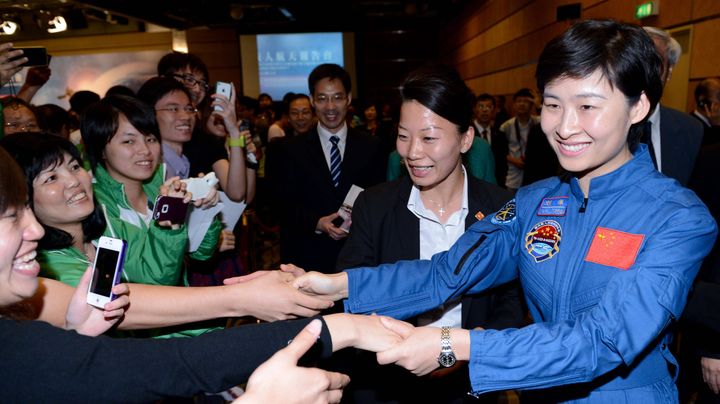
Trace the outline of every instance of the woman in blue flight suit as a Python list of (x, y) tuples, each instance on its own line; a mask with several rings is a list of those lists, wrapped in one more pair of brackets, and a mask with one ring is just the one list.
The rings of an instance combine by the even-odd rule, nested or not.
[(577, 23), (546, 46), (538, 62), (536, 80), (544, 99), (541, 120), (543, 130), (567, 175), (548, 179), (520, 189), (515, 198), (495, 214), (472, 226), (448, 252), (437, 254), (430, 260), (400, 262), (375, 268), (361, 268), (334, 275), (310, 273), (295, 280), (296, 286), (311, 292), (346, 299), (346, 310), (357, 313), (376, 313), (401, 318), (412, 317), (459, 295), (478, 292), (519, 277), (535, 324), (520, 329), (476, 331), (411, 326), (398, 320), (385, 325), (406, 336), (404, 342), (377, 356), (380, 363), (397, 363), (419, 375), (457, 360), (468, 360), (473, 393), (510, 389), (523, 389), (523, 401), (534, 398), (548, 402), (572, 401), (595, 402), (677, 402), (675, 382), (676, 363), (667, 347), (668, 325), (679, 317), (701, 262), (713, 244), (718, 229), (702, 202), (691, 192), (655, 170), (646, 146), (633, 144), (643, 123), (661, 98), (660, 61), (650, 38), (637, 26), (610, 21), (589, 20)]

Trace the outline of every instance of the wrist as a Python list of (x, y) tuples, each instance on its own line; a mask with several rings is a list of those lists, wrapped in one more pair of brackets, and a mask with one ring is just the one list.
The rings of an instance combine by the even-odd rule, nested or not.
[(244, 148), (245, 146), (245, 138), (241, 136), (240, 137), (236, 137), (230, 136), (227, 142), (229, 147), (235, 147)]
[(451, 331), (451, 338), (454, 350), (457, 360), (469, 361), (470, 357), (470, 331), (465, 329), (457, 328), (452, 328)]
[(333, 283), (337, 292), (341, 299), (347, 299), (349, 294), (348, 291), (348, 276), (346, 272), (341, 272), (330, 276), (334, 277)]
[(237, 284), (227, 285), (220, 286), (222, 292), (215, 295), (222, 295), (221, 302), (222, 302), (221, 307), (224, 307), (225, 314), (218, 317), (244, 317), (251, 314), (246, 309), (247, 305), (245, 299), (248, 293), (243, 293), (243, 286), (242, 282)]

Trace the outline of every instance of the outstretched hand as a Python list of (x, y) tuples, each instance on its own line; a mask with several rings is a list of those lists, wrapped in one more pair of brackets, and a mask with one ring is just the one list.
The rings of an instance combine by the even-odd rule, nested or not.
[[(291, 284), (301, 291), (309, 295), (322, 296), (327, 299), (336, 300), (347, 298), (348, 294), (348, 278), (345, 272), (334, 274), (325, 274), (318, 272), (312, 271), (304, 274), (296, 278)], [(295, 274), (299, 268), (295, 267), (295, 269), (286, 268), (285, 272), (294, 271)]]
[(383, 352), (378, 352), (377, 357), (378, 363), (382, 365), (394, 363), (406, 369), (419, 376), (426, 375), (439, 367), (437, 359), (440, 353), (440, 340), (441, 332), (440, 328), (432, 327), (415, 327), (411, 324), (385, 317), (380, 318), (384, 326), (403, 337), (404, 341)]
[(378, 352), (385, 351), (402, 342), (404, 337), (385, 326), (381, 320), (384, 317), (375, 315), (362, 315), (342, 313), (337, 313), (323, 316), (326, 323), (332, 339), (334, 352), (347, 347), (352, 346), (356, 348), (373, 352)]
[(276, 271), (258, 271), (246, 276), (224, 280), (226, 285), (238, 288), (238, 303), (243, 305), (245, 314), (266, 321), (272, 321), (290, 319), (300, 317), (309, 317), (317, 314), (322, 310), (332, 307), (334, 302), (326, 298), (304, 294), (291, 285), (292, 275), (275, 270)]
[(102, 334), (108, 330), (121, 320), (130, 302), (129, 297), (129, 289), (127, 284), (120, 284), (116, 285), (112, 288), (112, 292), (119, 297), (105, 305), (104, 310), (94, 307), (87, 303), (87, 294), (92, 274), (92, 267), (88, 267), (77, 286), (69, 303), (66, 315), (66, 329), (70, 329), (74, 330), (80, 334), (91, 336), (96, 336)]
[(254, 371), (248, 382), (246, 393), (236, 400), (233, 404), (255, 403), (339, 403), (342, 396), (342, 390), (350, 381), (349, 377), (341, 373), (330, 372), (315, 368), (306, 368), (297, 366), (297, 362), (318, 339), (322, 326), (322, 322), (316, 319), (309, 323), (293, 340), (287, 347), (279, 351)]

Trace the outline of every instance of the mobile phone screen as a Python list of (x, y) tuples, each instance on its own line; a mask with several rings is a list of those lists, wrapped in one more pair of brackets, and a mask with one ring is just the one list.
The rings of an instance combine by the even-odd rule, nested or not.
[(98, 248), (97, 251), (96, 265), (91, 283), (90, 292), (96, 294), (104, 296), (110, 296), (117, 263), (120, 252), (104, 248)]

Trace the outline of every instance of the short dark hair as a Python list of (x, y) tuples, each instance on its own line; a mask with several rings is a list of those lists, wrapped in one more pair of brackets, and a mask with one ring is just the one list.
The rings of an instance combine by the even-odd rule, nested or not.
[(131, 96), (131, 97), (136, 95), (134, 91), (129, 87), (124, 85), (114, 85), (106, 91), (105, 96), (114, 95), (120, 95)]
[[(54, 167), (65, 163), (65, 153), (82, 166), (82, 160), (76, 147), (68, 140), (48, 134), (36, 132), (10, 134), (0, 140), (0, 144), (15, 160), (24, 172), (25, 182), (29, 204), (34, 210), (34, 190), (33, 183), (36, 177), (44, 170), (50, 167)], [(60, 229), (41, 223), (45, 230), (45, 234), (39, 243), (41, 249), (57, 249), (69, 247), (73, 244), (73, 239), (70, 234)], [(84, 234), (84, 243), (96, 239), (102, 235), (106, 226), (105, 218), (100, 207), (96, 204), (92, 213), (81, 222)]]
[[(24, 207), (27, 200), (27, 186), (20, 168), (13, 158), (1, 146), (0, 149), (0, 214), (3, 214), (10, 209), (18, 209)], [(2, 139), (0, 139), (0, 146), (2, 145)]]
[(521, 88), (521, 89), (515, 92), (513, 96), (513, 101), (520, 97), (524, 97), (535, 98), (534, 94), (532, 92), (529, 88)]
[(189, 100), (193, 100), (189, 91), (180, 81), (167, 77), (152, 77), (145, 82), (140, 88), (137, 93), (137, 98), (154, 108), (157, 102), (167, 94), (178, 91), (183, 93), (187, 96)]
[(341, 81), (346, 93), (351, 93), (351, 81), (350, 76), (344, 68), (336, 64), (321, 64), (314, 68), (308, 78), (309, 94), (314, 96), (317, 83), (323, 79), (335, 80), (336, 79)]
[(300, 99), (306, 99), (309, 103), (310, 99), (309, 96), (305, 94), (300, 93), (296, 93), (291, 97), (289, 97), (285, 107), (286, 112), (289, 113), (290, 105), (293, 102)]
[(404, 102), (415, 100), (438, 115), (446, 119), (456, 125), (460, 133), (466, 132), (472, 123), (474, 102), (475, 98), (472, 92), (454, 69), (447, 66), (438, 65), (420, 68), (410, 73), (403, 83), (401, 90), (401, 95)]
[(490, 101), (494, 107), (496, 106), (496, 102), (495, 97), (487, 93), (483, 93), (479, 95), (478, 95), (475, 101), (476, 106), (478, 102), (483, 101)]
[(612, 20), (585, 20), (575, 24), (562, 34), (549, 42), (542, 52), (538, 61), (536, 76), (538, 89), (542, 92), (551, 81), (563, 78), (583, 78), (589, 76), (599, 69), (612, 87), (617, 88), (627, 97), (629, 103), (634, 104), (644, 92), (650, 101), (652, 112), (662, 96), (663, 87), (661, 79), (662, 63), (651, 38), (642, 28), (636, 25), (622, 23)]
[(117, 131), (119, 126), (119, 115), (124, 115), (131, 125), (145, 136), (155, 136), (160, 143), (159, 132), (154, 109), (139, 99), (120, 95), (111, 95), (92, 105), (84, 113), (81, 122), (81, 133), (88, 159), (93, 170), (99, 165), (104, 166), (103, 157), (103, 151)]
[(542, 52), (538, 61), (536, 76), (538, 89), (543, 93), (546, 86), (554, 80), (565, 78), (586, 78), (599, 69), (612, 87), (623, 93), (630, 105), (637, 103), (643, 93), (647, 95), (650, 105), (649, 114), (641, 121), (632, 125), (628, 135), (628, 142), (632, 149), (638, 142), (642, 126), (657, 105), (662, 95), (663, 85), (661, 78), (663, 67), (663, 63), (657, 52), (653, 41), (646, 31), (637, 25), (621, 23), (613, 20), (585, 20), (575, 24), (562, 34), (549, 42)]
[(87, 90), (76, 91), (69, 99), (70, 106), (70, 110), (75, 112), (79, 115), (83, 113), (85, 109), (94, 103), (100, 101), (101, 97), (97, 93)]
[(60, 106), (54, 104), (48, 103), (36, 107), (35, 110), (40, 126), (47, 132), (54, 135), (60, 136), (64, 125), (68, 131), (73, 126), (73, 122), (69, 112)]
[(702, 101), (720, 101), (720, 78), (713, 77), (702, 80), (694, 90), (694, 98), (697, 105)]
[(198, 71), (204, 75), (206, 81), (210, 80), (208, 68), (201, 58), (191, 53), (183, 53), (174, 51), (163, 56), (158, 63), (157, 70), (159, 76), (169, 76), (186, 67)]

